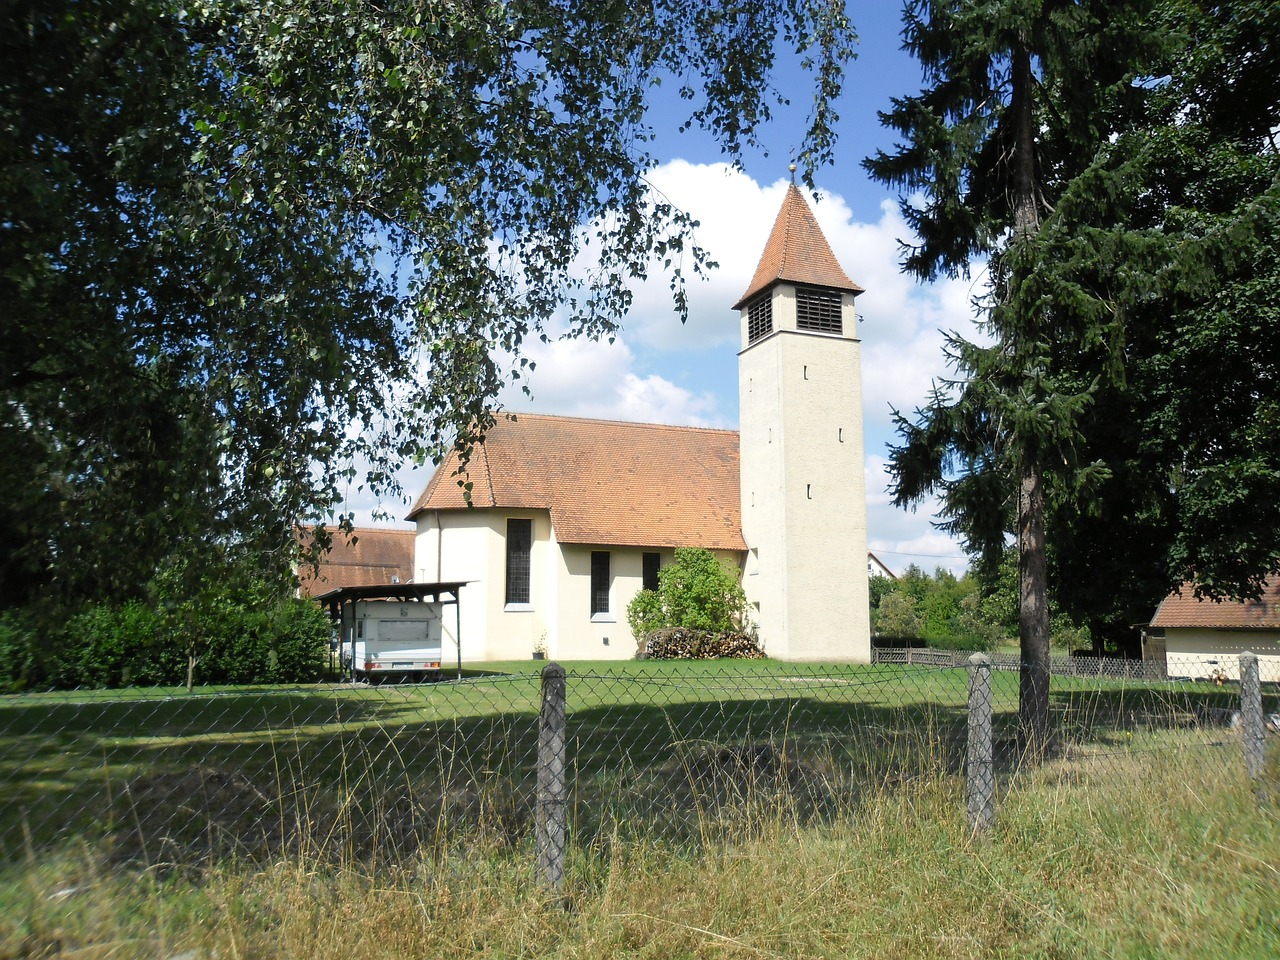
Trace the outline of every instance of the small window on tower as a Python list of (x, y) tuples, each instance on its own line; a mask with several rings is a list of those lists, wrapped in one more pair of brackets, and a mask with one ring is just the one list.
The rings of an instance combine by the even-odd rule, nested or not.
[(842, 334), (842, 298), (840, 292), (808, 288), (797, 289), (797, 328), (801, 330)]
[(753, 343), (772, 332), (772, 296), (767, 293), (751, 303), (748, 307), (748, 344)]

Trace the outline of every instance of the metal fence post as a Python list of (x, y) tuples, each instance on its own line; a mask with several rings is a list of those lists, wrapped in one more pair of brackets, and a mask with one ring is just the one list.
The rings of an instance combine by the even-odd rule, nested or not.
[(1244, 755), (1246, 771), (1251, 780), (1256, 781), (1262, 776), (1264, 761), (1264, 731), (1258, 655), (1251, 652), (1244, 652), (1239, 655), (1241, 708), (1240, 713), (1242, 726)]
[(967, 754), (966, 765), (967, 810), (970, 826), (976, 832), (987, 832), (993, 827), (995, 815), (995, 790), (991, 682), (991, 659), (987, 654), (977, 653), (968, 658), (969, 686)]
[(567, 845), (566, 719), (566, 676), (564, 668), (555, 662), (544, 667), (541, 676), (541, 705), (538, 724), (538, 739), (535, 838), (535, 878), (539, 887), (551, 894), (559, 894), (563, 886)]

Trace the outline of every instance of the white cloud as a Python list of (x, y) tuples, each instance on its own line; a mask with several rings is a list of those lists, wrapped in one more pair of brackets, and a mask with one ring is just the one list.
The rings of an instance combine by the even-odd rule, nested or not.
[(625, 341), (618, 336), (613, 343), (577, 338), (563, 338), (531, 345), (525, 353), (537, 366), (529, 377), (532, 397), (525, 395), (518, 385), (509, 386), (500, 398), (505, 408), (598, 418), (702, 426), (720, 426), (716, 398), (708, 392), (694, 393), (653, 372), (643, 375), (635, 372), (635, 358)]
[(887, 458), (870, 452), (866, 457), (865, 481), (868, 518), (868, 547), (893, 571), (899, 573), (912, 563), (929, 572), (940, 566), (960, 575), (967, 567), (968, 562), (959, 545), (946, 535), (933, 527), (930, 521), (938, 512), (939, 504), (936, 498), (929, 498), (912, 511), (894, 507), (891, 502)]
[[(613, 343), (561, 338), (562, 328), (549, 327), (550, 342), (525, 344), (525, 355), (537, 365), (529, 380), (531, 399), (516, 386), (507, 388), (499, 399), (509, 409), (594, 417), (703, 426), (736, 426), (739, 319), (731, 308), (748, 286), (788, 186), (786, 178), (764, 185), (722, 163), (696, 164), (676, 159), (654, 170), (650, 180), (666, 198), (701, 222), (695, 236), (719, 265), (705, 281), (689, 276), (689, 320), (682, 326), (673, 309), (667, 276), (655, 266), (654, 276), (637, 288), (631, 312)], [(891, 406), (908, 415), (927, 399), (933, 380), (948, 374), (942, 352), (945, 330), (976, 338), (971, 302), (982, 278), (921, 284), (901, 272), (899, 240), (910, 236), (895, 203), (885, 199), (866, 221), (859, 220), (841, 196), (823, 194), (817, 203), (807, 197), (838, 260), (865, 291), (859, 298), (870, 544), (893, 569), (915, 562), (928, 569), (938, 564), (959, 570), (966, 566), (959, 546), (929, 525), (937, 504), (924, 503), (913, 513), (891, 507), (886, 489), (886, 443), (893, 441), (889, 412)], [(401, 475), (411, 499), (429, 479), (429, 469)], [(364, 498), (353, 497), (348, 504), (363, 520), (367, 507)], [(691, 271), (687, 254), (683, 272)]]

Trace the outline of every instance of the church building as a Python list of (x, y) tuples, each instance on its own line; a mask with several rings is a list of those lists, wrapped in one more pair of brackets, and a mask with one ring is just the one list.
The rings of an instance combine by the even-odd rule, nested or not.
[[(455, 452), (441, 463), (407, 517), (417, 525), (413, 579), (419, 582), (464, 581), (459, 610), (464, 660), (526, 659), (536, 650), (553, 659), (628, 659), (636, 652), (625, 610), (639, 589), (656, 587), (658, 571), (682, 545), (710, 549), (738, 570), (765, 654), (782, 660), (868, 662), (870, 653), (860, 354), (854, 298), (863, 290), (840, 267), (799, 188), (791, 184), (748, 289), (735, 306), (741, 317), (739, 365), (740, 432), (517, 413), (500, 418), (462, 471)], [(469, 506), (459, 482), (471, 484)]]

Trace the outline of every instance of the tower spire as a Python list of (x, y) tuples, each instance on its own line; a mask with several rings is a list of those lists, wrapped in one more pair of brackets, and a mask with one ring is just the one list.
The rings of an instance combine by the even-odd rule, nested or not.
[(827, 288), (859, 294), (865, 290), (850, 279), (838, 262), (799, 187), (793, 181), (788, 187), (784, 200), (748, 289), (732, 308), (738, 309), (775, 283), (784, 282)]

